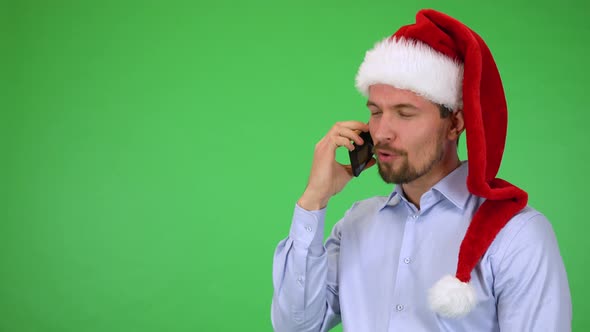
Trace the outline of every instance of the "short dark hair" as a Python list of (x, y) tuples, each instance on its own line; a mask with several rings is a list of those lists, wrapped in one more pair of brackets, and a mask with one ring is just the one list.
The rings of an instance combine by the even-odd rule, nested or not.
[(454, 111), (450, 108), (442, 104), (437, 104), (437, 105), (439, 109), (441, 118), (448, 118), (453, 112)]

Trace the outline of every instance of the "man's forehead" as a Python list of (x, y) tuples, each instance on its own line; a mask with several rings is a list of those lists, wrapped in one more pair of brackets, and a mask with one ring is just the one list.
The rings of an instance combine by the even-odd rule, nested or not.
[(431, 102), (425, 98), (421, 95), (411, 90), (407, 89), (400, 88), (386, 84), (374, 84), (369, 87), (369, 91), (368, 100), (374, 103), (395, 102), (403, 99), (404, 100), (416, 102)]
[(374, 102), (369, 99), (367, 102), (367, 107), (371, 107), (371, 106), (380, 108), (395, 109), (419, 109), (416, 105), (409, 103), (395, 103), (382, 105), (382, 104)]
[(377, 107), (383, 109), (403, 109), (401, 108), (419, 109), (430, 106), (437, 106), (437, 104), (422, 96), (410, 90), (398, 88), (390, 85), (382, 84), (376, 84), (371, 86), (370, 85), (367, 103), (367, 107)]

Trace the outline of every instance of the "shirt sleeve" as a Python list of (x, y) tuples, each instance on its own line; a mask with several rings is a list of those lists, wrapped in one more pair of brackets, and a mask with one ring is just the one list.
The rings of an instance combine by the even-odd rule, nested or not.
[(336, 228), (324, 246), (323, 241), (325, 213), (326, 209), (315, 211), (308, 211), (296, 205), (288, 238), (281, 241), (276, 248), (273, 263), (273, 281), (274, 291), (271, 310), (271, 320), (275, 331), (326, 331), (339, 323), (340, 319), (338, 305), (338, 296), (334, 287), (329, 286), (336, 284), (336, 270), (339, 248), (339, 237)]
[(497, 298), (498, 319), (501, 331), (571, 331), (572, 310), (570, 292), (565, 269), (559, 250), (557, 240), (550, 223), (543, 214), (537, 214), (519, 223), (510, 236), (506, 238), (498, 255), (499, 261), (495, 275), (494, 287)]

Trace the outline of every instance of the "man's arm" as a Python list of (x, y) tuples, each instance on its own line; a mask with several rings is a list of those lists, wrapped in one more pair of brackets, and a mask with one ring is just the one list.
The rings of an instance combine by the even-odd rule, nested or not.
[(336, 226), (324, 248), (323, 239), (325, 209), (314, 211), (308, 211), (296, 205), (289, 237), (280, 242), (276, 249), (273, 264), (273, 278), (274, 292), (271, 313), (272, 323), (275, 331), (327, 331), (340, 322), (337, 288), (337, 269), (339, 249), (339, 237)]
[(542, 214), (536, 214), (529, 219), (520, 221), (503, 242), (498, 254), (498, 263), (495, 273), (495, 281), (494, 286), (497, 298), (498, 317), (501, 331), (557, 331), (564, 332), (571, 331), (572, 310), (570, 292), (566, 273), (556, 238), (550, 223)]
[[(360, 132), (369, 130), (368, 124), (357, 121), (347, 121), (335, 124), (316, 145), (310, 174), (306, 188), (295, 209), (289, 237), (280, 242), (275, 252), (273, 264), (273, 279), (274, 291), (271, 315), (274, 328), (278, 331), (327, 331), (340, 321), (339, 314), (337, 288), (337, 268), (340, 238), (337, 224), (325, 247), (322, 245), (325, 209), (331, 197), (339, 193), (353, 177), (351, 166), (338, 163), (335, 159), (337, 147), (345, 147), (351, 152), (354, 148), (352, 142), (363, 144), (363, 139), (359, 136)], [(376, 161), (371, 159), (365, 168), (373, 166)]]

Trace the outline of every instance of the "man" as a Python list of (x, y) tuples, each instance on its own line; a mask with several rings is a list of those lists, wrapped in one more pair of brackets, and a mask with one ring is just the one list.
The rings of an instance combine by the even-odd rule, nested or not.
[[(504, 148), (507, 122), (507, 109), (501, 80), (491, 53), (482, 39), (465, 25), (446, 15), (432, 10), (422, 10), (417, 15), (415, 24), (405, 26), (367, 52), (356, 78), (356, 87), (368, 98), (369, 122), (349, 121), (336, 124), (316, 146), (312, 168), (307, 187), (296, 205), (289, 236), (278, 244), (275, 254), (273, 272), (274, 292), (271, 317), (276, 331), (325, 331), (342, 322), (345, 331), (569, 331), (571, 327), (571, 302), (566, 273), (551, 225), (543, 215), (527, 205), (527, 194), (519, 188), (496, 177)], [(362, 145), (361, 131), (369, 131), (374, 142), (379, 172), (385, 182), (397, 184), (389, 197), (375, 197), (355, 203), (333, 229), (323, 245), (324, 217), (329, 199), (340, 191), (352, 177), (350, 167), (335, 162), (335, 149), (342, 146), (352, 150), (351, 141)], [(466, 134), (469, 161), (460, 162), (457, 152), (457, 141), (464, 130)]]

